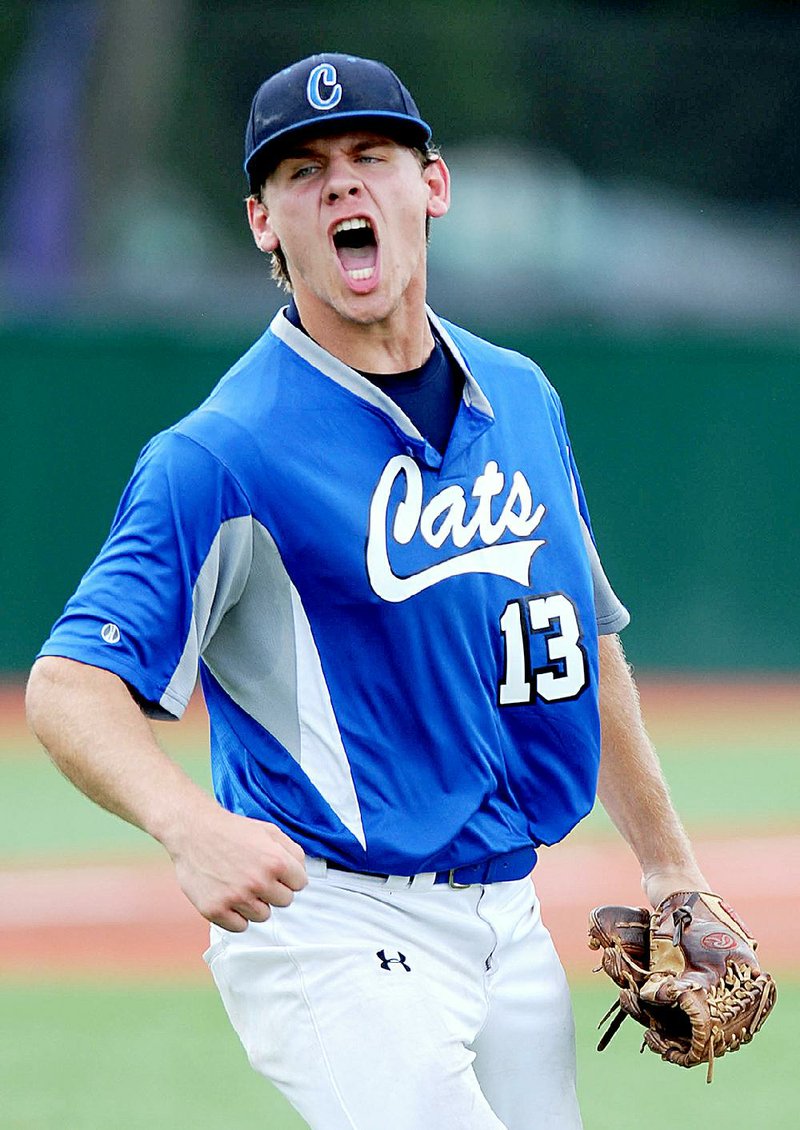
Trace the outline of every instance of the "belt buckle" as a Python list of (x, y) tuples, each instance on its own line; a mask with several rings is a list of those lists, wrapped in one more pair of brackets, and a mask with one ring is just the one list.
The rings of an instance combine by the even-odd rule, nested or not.
[(453, 868), (448, 873), (448, 886), (452, 889), (457, 890), (468, 889), (472, 884), (468, 883), (464, 884), (456, 882), (454, 878), (455, 873), (459, 868)]

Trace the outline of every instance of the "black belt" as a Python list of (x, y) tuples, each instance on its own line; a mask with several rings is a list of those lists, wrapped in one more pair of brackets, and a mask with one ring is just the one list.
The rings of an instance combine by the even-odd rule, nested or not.
[[(436, 873), (434, 884), (447, 884), (452, 888), (458, 889), (474, 885), (516, 880), (527, 876), (532, 870), (536, 861), (536, 849), (531, 845), (475, 864), (467, 865)], [(387, 880), (392, 877), (387, 874), (364, 871), (355, 871), (350, 868), (329, 861), (327, 865), (329, 869), (357, 875), (366, 875), (373, 878)]]

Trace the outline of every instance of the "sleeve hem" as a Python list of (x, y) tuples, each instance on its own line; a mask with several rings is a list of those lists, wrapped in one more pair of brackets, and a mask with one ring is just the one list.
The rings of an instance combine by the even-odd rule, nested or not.
[(45, 644), (36, 657), (53, 656), (70, 659), (88, 666), (93, 666), (116, 675), (136, 691), (142, 700), (139, 704), (145, 714), (154, 718), (178, 720), (182, 717), (188, 703), (168, 689), (163, 691), (145, 677), (141, 669), (126, 662), (122, 656), (116, 656), (109, 652), (88, 654), (84, 649), (71, 648), (67, 645), (55, 645)]
[(607, 635), (614, 634), (622, 630), (629, 625), (631, 617), (625, 606), (620, 605), (618, 609), (597, 618), (597, 626), (599, 635)]

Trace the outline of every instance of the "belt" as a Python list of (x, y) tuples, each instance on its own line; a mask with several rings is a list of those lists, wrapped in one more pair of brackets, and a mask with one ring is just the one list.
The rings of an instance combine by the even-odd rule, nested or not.
[[(435, 873), (433, 880), (434, 885), (446, 884), (453, 889), (464, 889), (472, 885), (511, 881), (523, 878), (531, 872), (536, 861), (536, 849), (532, 846), (527, 846), (517, 850), (490, 858), (479, 863), (467, 865)], [(328, 861), (327, 868), (335, 871), (387, 881), (396, 877), (387, 874), (364, 871), (357, 872), (345, 866)], [(415, 876), (403, 876), (410, 884)]]

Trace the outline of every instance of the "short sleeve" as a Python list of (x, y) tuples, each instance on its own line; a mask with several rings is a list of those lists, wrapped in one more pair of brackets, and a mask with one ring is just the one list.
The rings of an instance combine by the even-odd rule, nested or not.
[(599, 635), (613, 634), (625, 628), (630, 623), (630, 614), (613, 589), (604, 570), (595, 541), (587, 503), (569, 438), (562, 404), (556, 392), (552, 390), (567, 451), (574, 503), (579, 515), (581, 530), (591, 569), (593, 585), (597, 627)]
[(61, 615), (39, 655), (63, 656), (111, 671), (128, 683), (150, 714), (180, 718), (196, 683), (199, 656), (227, 610), (237, 601), (245, 585), (252, 556), (252, 525), (248, 502), (235, 479), (214, 456), (194, 440), (173, 430), (158, 435), (143, 451), (121, 499), (108, 538)]

